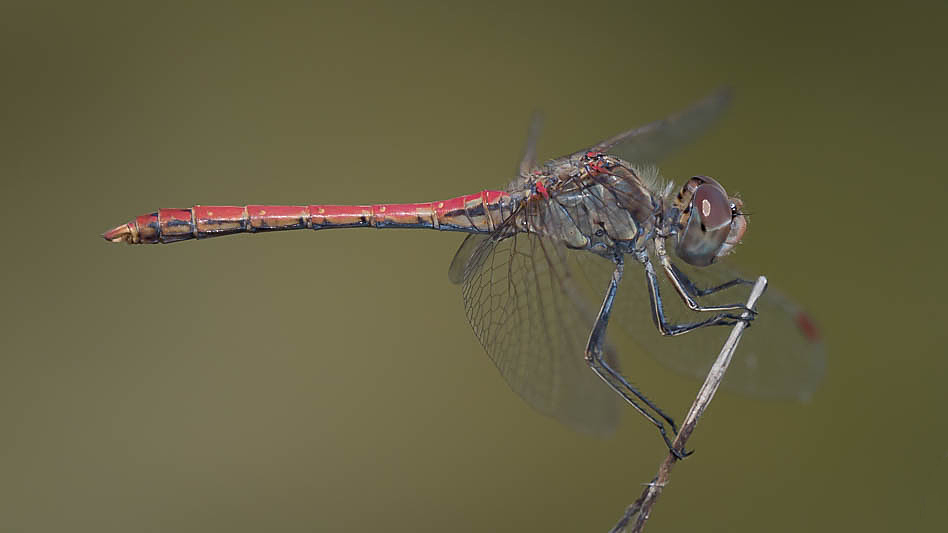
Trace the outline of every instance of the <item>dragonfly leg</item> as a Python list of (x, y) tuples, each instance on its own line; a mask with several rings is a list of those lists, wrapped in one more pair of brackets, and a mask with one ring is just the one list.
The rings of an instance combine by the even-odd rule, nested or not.
[(670, 426), (672, 435), (677, 434), (677, 428), (672, 418), (667, 415), (617, 371), (613, 369), (602, 355), (605, 333), (618, 285), (622, 277), (624, 267), (621, 257), (616, 260), (616, 268), (611, 279), (601, 308), (591, 332), (585, 352), (585, 358), (588, 365), (605, 383), (658, 429), (666, 445), (673, 454), (680, 459), (692, 453), (675, 449), (665, 424), (648, 411), (646, 407), (656, 414)]
[[(665, 239), (658, 236), (655, 240), (655, 251), (668, 278), (678, 294), (685, 303), (687, 307), (693, 311), (704, 312), (739, 311), (747, 313), (752, 317), (757, 315), (756, 311), (748, 308), (743, 303), (708, 306), (700, 305), (696, 298), (700, 296), (704, 296), (742, 284), (753, 284), (753, 282), (737, 278), (708, 289), (700, 289), (676, 266), (670, 260), (665, 247)], [(640, 256), (640, 260), (647, 260), (647, 256)]]
[(739, 285), (754, 285), (755, 281), (751, 280), (746, 280), (742, 278), (736, 278), (716, 286), (710, 288), (704, 289), (698, 287), (675, 265), (669, 261), (670, 268), (674, 271), (674, 275), (679, 280), (689, 293), (697, 297), (700, 297), (715, 293)]
[[(669, 336), (674, 336), (686, 333), (703, 327), (720, 325), (727, 326), (732, 326), (739, 321), (749, 321), (754, 319), (752, 314), (746, 317), (727, 313), (720, 313), (705, 320), (691, 323), (671, 324), (666, 320), (657, 277), (653, 266), (647, 256), (643, 254), (640, 259), (644, 266), (652, 310), (653, 320), (662, 335)], [(743, 310), (743, 305), (737, 308)]]
[[(740, 285), (754, 285), (752, 281), (738, 278), (707, 289), (700, 289), (676, 266), (671, 262), (665, 249), (665, 238), (659, 235), (655, 240), (655, 253), (661, 262), (666, 275), (680, 297), (692, 311), (709, 311), (713, 312), (728, 311), (740, 311), (748, 314), (753, 318), (758, 313), (741, 303), (721, 305), (699, 305), (697, 298)], [(639, 261), (646, 261), (649, 257), (645, 255), (638, 255)]]
[(662, 267), (677, 292), (690, 310), (701, 312), (740, 311), (748, 313), (752, 316), (756, 316), (757, 312), (741, 303), (709, 306), (704, 306), (698, 303), (696, 298), (743, 284), (754, 284), (739, 277), (712, 288), (706, 289), (699, 289), (694, 284), (680, 269), (671, 262), (667, 256), (661, 256)]

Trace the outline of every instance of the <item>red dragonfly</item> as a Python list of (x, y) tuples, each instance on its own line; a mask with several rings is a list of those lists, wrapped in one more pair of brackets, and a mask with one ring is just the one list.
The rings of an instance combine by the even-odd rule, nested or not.
[[(723, 113), (731, 96), (722, 89), (674, 116), (617, 135), (571, 154), (535, 164), (537, 121), (533, 123), (518, 174), (504, 190), (489, 190), (441, 201), (408, 204), (195, 206), (187, 209), (163, 209), (140, 216), (103, 234), (106, 241), (136, 244), (167, 243), (247, 232), (367, 227), (380, 228), (423, 228), (467, 233), (449, 267), (449, 279), (461, 287), (466, 314), (477, 337), (512, 389), (536, 409), (584, 432), (605, 433), (616, 425), (620, 397), (656, 426), (668, 447), (677, 429), (673, 421), (620, 372), (615, 340), (629, 340), (665, 365), (688, 375), (703, 376), (722, 341), (723, 327), (741, 320), (754, 320), (733, 361), (725, 385), (756, 396), (805, 399), (817, 388), (825, 371), (824, 350), (815, 326), (805, 313), (778, 292), (769, 290), (753, 311), (745, 308), (739, 293), (751, 283), (721, 261), (739, 244), (748, 226), (741, 199), (728, 195), (720, 183), (707, 176), (693, 176), (676, 190), (649, 163), (692, 141)], [(641, 268), (645, 283), (626, 283), (619, 292), (627, 261)], [(620, 326), (616, 333), (606, 333), (610, 318)], [(663, 300), (663, 290), (676, 292), (678, 299)]]

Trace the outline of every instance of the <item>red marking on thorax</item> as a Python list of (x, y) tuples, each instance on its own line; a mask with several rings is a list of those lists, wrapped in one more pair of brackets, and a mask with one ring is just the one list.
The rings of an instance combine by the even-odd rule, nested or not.
[(548, 200), (550, 197), (549, 192), (545, 185), (544, 185), (542, 181), (536, 181), (535, 186), (536, 190), (543, 198)]

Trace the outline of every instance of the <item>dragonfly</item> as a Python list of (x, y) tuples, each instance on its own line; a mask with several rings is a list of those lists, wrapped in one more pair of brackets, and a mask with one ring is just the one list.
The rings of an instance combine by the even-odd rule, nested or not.
[[(825, 373), (825, 355), (820, 333), (808, 314), (777, 290), (769, 289), (752, 310), (745, 307), (739, 294), (752, 283), (730, 264), (730, 256), (743, 238), (749, 223), (742, 199), (728, 194), (718, 181), (702, 174), (689, 178), (679, 188), (663, 178), (653, 163), (699, 138), (724, 112), (731, 98), (730, 90), (721, 89), (668, 118), (623, 132), (581, 150), (537, 164), (535, 155), (540, 121), (532, 121), (518, 173), (506, 187), (433, 202), (361, 205), (296, 205), (195, 206), (183, 209), (163, 209), (139, 216), (102, 234), (108, 242), (136, 244), (168, 243), (234, 234), (303, 229), (372, 228), (420, 228), (467, 233), (449, 266), (448, 279), (460, 286), (466, 315), (480, 343), (513, 390), (536, 409), (583, 433), (608, 434), (615, 428), (623, 401), (657, 428), (667, 447), (680, 458), (687, 453), (673, 448), (671, 438), (678, 431), (674, 421), (620, 369), (619, 346), (629, 346), (677, 372), (697, 377), (705, 373), (729, 326), (744, 320), (753, 325), (740, 346), (723, 385), (753, 396), (805, 400), (816, 390)], [(641, 282), (623, 282), (633, 268), (640, 269)]]

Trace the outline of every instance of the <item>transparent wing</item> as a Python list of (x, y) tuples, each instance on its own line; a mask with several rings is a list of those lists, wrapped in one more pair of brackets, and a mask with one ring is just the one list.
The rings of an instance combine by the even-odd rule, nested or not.
[[(450, 275), (453, 282), (461, 284), (466, 312), (476, 335), (512, 389), (538, 410), (582, 432), (600, 434), (611, 432), (617, 421), (617, 396), (589, 370), (583, 359), (583, 350), (614, 265), (609, 261), (589, 252), (571, 250), (546, 238), (522, 233), (500, 239), (487, 235), (468, 235), (451, 264)], [(825, 377), (825, 350), (816, 327), (808, 315), (772, 286), (758, 302), (759, 315), (742, 339), (724, 381), (725, 388), (755, 397), (807, 401)], [(633, 358), (644, 353), (675, 372), (694, 378), (704, 378), (731, 328), (709, 327), (671, 338), (661, 336), (653, 324), (643, 270), (636, 262), (628, 262), (606, 335), (606, 356), (613, 368), (619, 368), (617, 354)], [(727, 264), (698, 269), (677, 262), (680, 268), (701, 288), (712, 287), (741, 276)], [(709, 315), (688, 310), (663, 276), (661, 290), (668, 318), (677, 322), (701, 320)], [(742, 285), (699, 299), (705, 304), (745, 302), (750, 286)]]
[[(735, 391), (757, 397), (806, 401), (818, 387), (825, 375), (825, 350), (814, 323), (803, 310), (794, 304), (777, 289), (769, 287), (756, 306), (759, 314), (743, 337), (725, 377), (724, 386)], [(667, 368), (687, 376), (703, 379), (731, 329), (726, 327), (707, 327), (675, 337), (662, 337), (653, 324), (650, 313), (650, 304), (642, 268), (633, 262), (627, 262), (624, 279), (617, 294), (613, 317), (609, 326), (613, 340), (624, 354), (628, 347), (638, 348)], [(690, 267), (680, 260), (676, 264), (700, 288), (714, 287), (737, 277), (752, 280), (757, 276), (742, 276), (727, 264), (718, 264), (703, 268)], [(709, 317), (710, 313), (697, 313), (689, 310), (664, 276), (660, 273), (662, 297), (667, 316), (675, 322), (692, 322)], [(700, 302), (707, 305), (745, 302), (749, 293), (750, 285), (739, 286), (699, 298)]]
[[(467, 316), (477, 337), (511, 388), (535, 408), (582, 432), (597, 434), (609, 433), (616, 426), (618, 397), (587, 366), (584, 359), (585, 346), (604, 291), (612, 271), (612, 263), (589, 253), (570, 250), (561, 244), (535, 234), (498, 232), (490, 236), (472, 235), (464, 240), (448, 272), (453, 282), (460, 282)], [(600, 263), (599, 268), (578, 270), (575, 265), (583, 254)], [(607, 348), (607, 357), (613, 358), (615, 352)]]
[(658, 121), (625, 131), (569, 156), (570, 160), (576, 160), (589, 151), (593, 151), (613, 154), (633, 163), (654, 163), (663, 159), (669, 154), (693, 142), (712, 126), (728, 107), (732, 97), (732, 91), (728, 88), (721, 88), (683, 111)]
[(522, 158), (518, 170), (518, 176), (524, 176), (530, 173), (536, 167), (537, 144), (543, 124), (543, 115), (538, 111), (534, 111), (531, 116), (530, 122)]
[[(472, 258), (481, 246), (487, 241), (491, 239), (491, 235), (487, 234), (468, 234), (456, 252), (449, 267), (449, 280), (454, 284), (462, 284), (465, 279), (465, 271), (468, 269), (477, 268), (481, 265), (471, 264)], [(482, 257), (479, 253), (478, 257)]]

